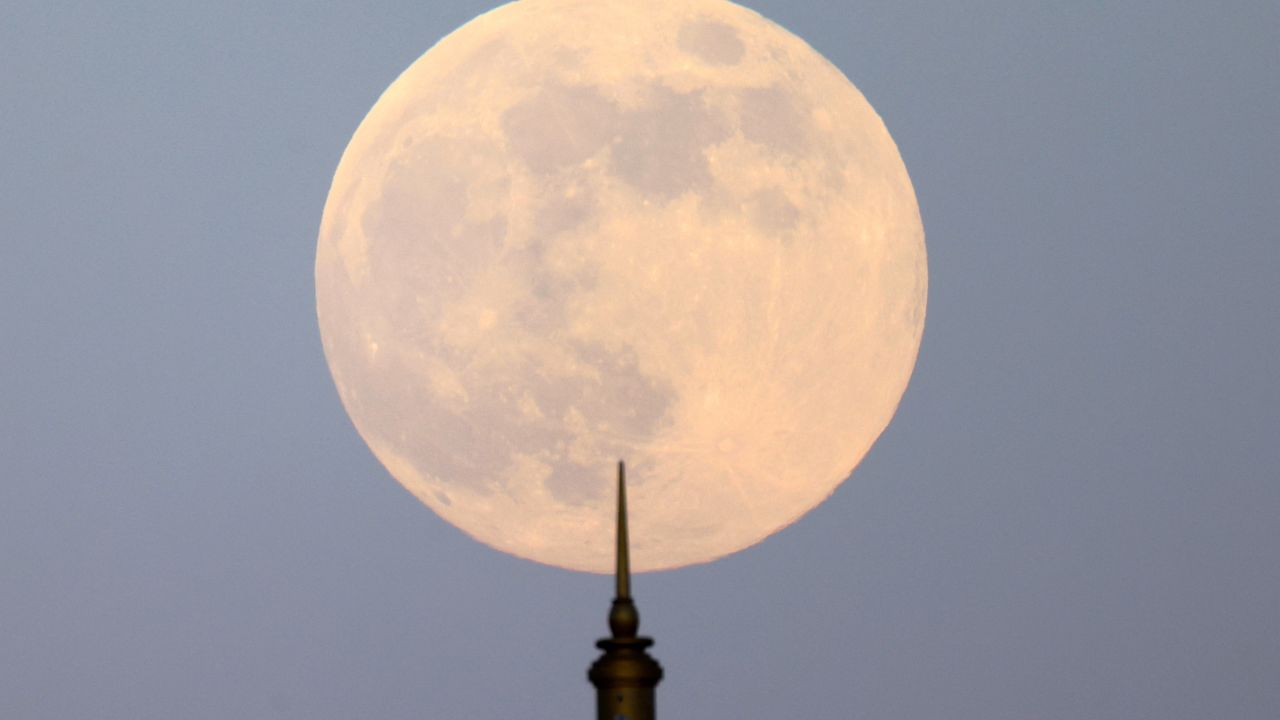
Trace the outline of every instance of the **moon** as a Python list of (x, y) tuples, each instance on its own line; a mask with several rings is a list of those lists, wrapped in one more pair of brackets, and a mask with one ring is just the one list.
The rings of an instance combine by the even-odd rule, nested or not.
[(752, 11), (720, 0), (522, 0), (483, 14), (441, 40), (391, 84), (358, 127), (337, 168), (321, 221), (316, 260), (317, 310), (325, 354), (343, 404), (359, 433), (390, 474), (441, 517), (488, 546), (542, 563), (599, 573), (612, 569), (612, 469), (620, 457), (629, 464), (633, 567), (639, 572), (706, 562), (755, 544), (820, 504), (849, 476), (894, 415), (915, 364), (925, 317), (927, 276), (924, 234), (913, 188), (895, 143), (875, 111), (843, 74), (800, 39)]

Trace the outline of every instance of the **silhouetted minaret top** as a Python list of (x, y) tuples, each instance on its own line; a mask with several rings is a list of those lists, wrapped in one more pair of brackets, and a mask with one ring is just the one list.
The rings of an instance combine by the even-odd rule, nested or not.
[(629, 535), (628, 529), (625, 480), (625, 465), (620, 461), (618, 467), (617, 513), (616, 522), (616, 586), (615, 597), (609, 616), (609, 626), (615, 638), (631, 638), (636, 636), (639, 621), (638, 614), (631, 597), (630, 592)]
[(624, 464), (620, 461), (618, 467), (618, 484), (616, 550), (616, 593), (608, 618), (613, 637), (600, 640), (595, 644), (604, 652), (589, 669), (588, 678), (597, 690), (597, 720), (655, 720), (654, 689), (663, 676), (662, 668), (645, 650), (654, 643), (651, 639), (637, 636), (639, 616), (630, 594), (630, 573)]

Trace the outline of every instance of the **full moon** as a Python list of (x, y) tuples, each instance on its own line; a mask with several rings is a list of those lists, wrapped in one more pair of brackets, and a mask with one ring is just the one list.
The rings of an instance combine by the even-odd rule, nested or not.
[(564, 568), (601, 572), (613, 568), (613, 469), (618, 458), (628, 463), (633, 568), (642, 572), (709, 561), (757, 543), (821, 503), (850, 474), (891, 420), (912, 372), (923, 331), (927, 286), (924, 234), (913, 189), (899, 152), (878, 115), (849, 80), (803, 41), (752, 11), (722, 0), (522, 0), (481, 15), (437, 43), (392, 83), (363, 120), (342, 156), (324, 210), (315, 262), (318, 314), (325, 354), (342, 401), (360, 435), (391, 474), (431, 510), (483, 543), (515, 555)]

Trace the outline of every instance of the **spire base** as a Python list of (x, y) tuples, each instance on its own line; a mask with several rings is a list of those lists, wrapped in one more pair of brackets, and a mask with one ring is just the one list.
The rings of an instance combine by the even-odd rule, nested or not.
[(605, 652), (588, 670), (588, 679), (597, 689), (597, 718), (601, 720), (653, 720), (655, 716), (655, 688), (664, 675), (659, 663), (645, 651), (654, 643), (649, 637), (630, 638), (611, 638), (599, 640), (595, 645)]

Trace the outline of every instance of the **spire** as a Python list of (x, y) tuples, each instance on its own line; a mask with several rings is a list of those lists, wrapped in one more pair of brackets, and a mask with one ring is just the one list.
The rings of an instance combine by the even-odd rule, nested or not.
[(619, 460), (618, 469), (616, 543), (616, 590), (609, 616), (609, 625), (615, 638), (635, 638), (638, 628), (639, 616), (630, 594), (629, 540), (628, 534), (625, 477), (625, 464)]
[(621, 598), (630, 598), (629, 538), (628, 533), (625, 476), (625, 464), (620, 459), (618, 467), (617, 508), (616, 535), (616, 597)]
[(663, 676), (662, 668), (645, 650), (654, 643), (651, 639), (637, 636), (639, 615), (631, 596), (625, 474), (625, 465), (619, 460), (618, 469), (615, 594), (608, 618), (612, 636), (596, 643), (603, 653), (589, 669), (588, 678), (597, 690), (597, 716), (599, 720), (653, 720), (655, 712), (654, 689)]

